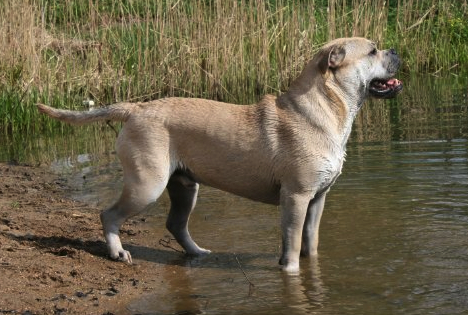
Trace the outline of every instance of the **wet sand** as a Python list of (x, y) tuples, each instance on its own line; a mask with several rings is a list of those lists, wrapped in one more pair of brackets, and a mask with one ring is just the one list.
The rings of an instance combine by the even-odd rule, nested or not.
[[(126, 314), (130, 312), (125, 308), (132, 300), (137, 299), (146, 293), (155, 291), (164, 284), (160, 274), (161, 263), (183, 257), (181, 253), (158, 246), (158, 240), (165, 237), (166, 231), (161, 231), (160, 235), (154, 235), (154, 229), (149, 234), (147, 221), (142, 217), (136, 217), (126, 223), (122, 228), (122, 242), (133, 253), (134, 261), (133, 265), (112, 261), (108, 258), (99, 218), (100, 209), (71, 200), (67, 196), (68, 187), (65, 179), (60, 179), (45, 168), (20, 165), (0, 164), (0, 314)], [(176, 264), (172, 268), (185, 268)]]

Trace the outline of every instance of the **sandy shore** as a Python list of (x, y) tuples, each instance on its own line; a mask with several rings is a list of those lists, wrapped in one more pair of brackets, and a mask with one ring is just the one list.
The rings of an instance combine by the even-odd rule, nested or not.
[[(0, 164), (0, 314), (127, 314), (129, 303), (145, 294), (159, 289), (162, 283), (160, 270), (162, 261), (180, 258), (181, 254), (174, 251), (157, 249), (159, 239), (164, 237), (166, 231), (161, 231), (161, 235), (149, 235), (148, 222), (142, 217), (131, 220), (122, 228), (123, 242), (133, 253), (135, 264), (129, 265), (109, 260), (99, 220), (99, 209), (68, 199), (66, 182), (44, 168)], [(170, 268), (185, 268), (176, 264)]]

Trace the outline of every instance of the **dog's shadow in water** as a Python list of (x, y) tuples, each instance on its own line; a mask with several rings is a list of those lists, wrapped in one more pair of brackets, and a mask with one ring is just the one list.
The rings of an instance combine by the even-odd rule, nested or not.
[[(249, 265), (249, 269), (256, 268), (251, 262), (258, 259), (277, 259), (276, 255), (268, 253), (246, 253), (212, 252), (211, 254), (199, 257), (189, 256), (182, 252), (170, 248), (166, 249), (130, 244), (123, 244), (123, 247), (130, 252), (135, 264), (140, 260), (166, 265), (175, 265), (184, 267), (201, 268), (229, 268), (238, 267)], [(73, 238), (61, 236), (40, 236), (28, 234), (22, 235), (11, 233), (2, 233), (7, 237), (22, 243), (26, 243), (46, 252), (59, 256), (76, 257), (80, 251), (84, 251), (92, 255), (110, 260), (105, 242), (101, 240), (84, 240), (80, 238)]]
[[(267, 261), (269, 260), (274, 261), (279, 259), (275, 254), (269, 253), (250, 253), (240, 252), (236, 253), (232, 252), (213, 252), (207, 255), (199, 256), (191, 256), (187, 255), (183, 252), (172, 249), (163, 249), (143, 246), (127, 244), (123, 246), (131, 253), (133, 260), (143, 260), (166, 265), (175, 265), (183, 267), (200, 268), (219, 268), (223, 269), (236, 268), (241, 268), (245, 267), (249, 269), (256, 269), (258, 268), (265, 269), (265, 266), (261, 267), (254, 263), (254, 261), (262, 260)], [(272, 264), (276, 268), (277, 268), (276, 264)]]

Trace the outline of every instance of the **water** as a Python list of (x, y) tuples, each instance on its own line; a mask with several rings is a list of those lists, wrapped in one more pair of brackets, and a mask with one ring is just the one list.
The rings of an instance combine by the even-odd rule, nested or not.
[[(320, 230), (319, 257), (314, 260), (302, 260), (300, 276), (286, 276), (279, 271), (277, 263), (280, 253), (279, 211), (276, 207), (255, 203), (205, 186), (201, 190), (198, 205), (191, 222), (191, 232), (199, 244), (214, 251), (208, 257), (192, 260), (176, 254), (174, 260), (160, 261), (161, 286), (130, 303), (126, 308), (132, 314), (461, 314), (468, 313), (468, 176), (468, 86), (466, 78), (439, 79), (421, 78), (406, 81), (405, 90), (396, 101), (367, 104), (356, 123), (348, 149), (348, 156), (341, 176), (328, 196)], [(121, 185), (121, 169), (111, 149), (99, 147), (103, 151), (75, 149), (73, 154), (55, 153), (51, 164), (74, 188), (70, 193), (74, 198), (105, 207), (114, 199)], [(155, 217), (154, 232), (164, 229), (164, 217), (169, 202), (164, 196), (151, 214)], [(161, 251), (170, 250), (160, 246)]]

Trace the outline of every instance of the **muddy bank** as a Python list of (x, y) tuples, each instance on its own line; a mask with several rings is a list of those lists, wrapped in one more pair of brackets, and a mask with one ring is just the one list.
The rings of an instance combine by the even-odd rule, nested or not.
[(99, 220), (100, 209), (71, 200), (67, 196), (67, 184), (65, 179), (61, 179), (44, 168), (0, 164), (0, 314), (124, 314), (129, 313), (126, 307), (130, 301), (146, 293), (157, 289), (162, 283), (159, 270), (162, 261), (181, 258), (181, 254), (169, 249), (157, 249), (159, 240), (165, 237), (166, 231), (161, 231), (161, 235), (154, 235), (154, 229), (149, 236), (147, 219), (137, 217), (127, 223), (122, 230), (124, 246), (131, 250), (135, 261), (133, 266), (109, 260)]

